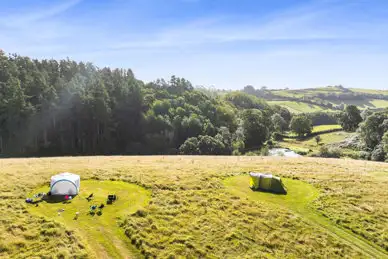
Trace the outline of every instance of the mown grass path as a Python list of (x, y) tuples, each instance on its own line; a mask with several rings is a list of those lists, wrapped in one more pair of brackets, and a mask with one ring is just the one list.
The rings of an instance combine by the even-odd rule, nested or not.
[[(37, 207), (30, 205), (27, 209), (33, 214), (49, 218), (64, 224), (68, 228), (77, 232), (88, 243), (89, 257), (100, 258), (135, 258), (139, 257), (138, 251), (130, 244), (130, 239), (126, 237), (124, 232), (118, 225), (118, 219), (122, 216), (135, 212), (139, 209), (147, 205), (150, 198), (150, 192), (137, 185), (116, 181), (101, 181), (88, 180), (81, 181), (80, 194), (73, 199), (70, 203), (53, 203), (41, 202)], [(89, 215), (90, 205), (95, 205), (100, 206), (101, 203), (105, 204), (101, 215)], [(109, 194), (116, 194), (118, 199), (113, 205), (106, 205), (106, 199)], [(29, 195), (30, 198), (34, 193), (47, 192), (50, 188), (46, 186), (38, 189)], [(89, 201), (86, 198), (93, 192), (93, 199)], [(75, 212), (79, 212), (79, 218), (75, 219)], [(57, 211), (61, 209), (65, 209), (59, 215)]]
[(310, 206), (313, 200), (317, 198), (319, 194), (318, 190), (311, 185), (307, 183), (300, 181), (288, 179), (282, 179), (288, 190), (288, 195), (278, 195), (270, 193), (252, 191), (249, 187), (249, 176), (245, 175), (228, 178), (224, 181), (226, 187), (231, 193), (240, 197), (262, 202), (269, 206), (280, 206), (285, 207), (295, 212), (301, 216), (306, 220), (325, 230), (329, 233), (345, 242), (353, 248), (358, 250), (363, 253), (366, 257), (373, 258), (388, 258), (388, 254), (378, 246), (365, 240), (361, 237), (336, 225), (328, 219), (318, 213)]

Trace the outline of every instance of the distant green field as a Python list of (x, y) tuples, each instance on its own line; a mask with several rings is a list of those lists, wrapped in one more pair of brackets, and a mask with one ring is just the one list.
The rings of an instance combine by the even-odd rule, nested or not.
[(339, 88), (331, 86), (327, 86), (329, 87), (322, 87), (312, 88), (306, 89), (308, 92), (313, 93), (339, 93), (343, 92), (343, 90)]
[(363, 110), (367, 108), (374, 109), (384, 108), (388, 107), (388, 100), (374, 99), (369, 99), (365, 100), (346, 100), (346, 102), (340, 101), (332, 101), (331, 103), (334, 105), (338, 105), (342, 103), (343, 103), (346, 105), (355, 105), (361, 110)]
[[(292, 113), (298, 114), (301, 113), (308, 113), (320, 111), (332, 112), (333, 110), (322, 107), (318, 105), (313, 105), (306, 103), (302, 102), (290, 101), (268, 101), (269, 104), (274, 105), (278, 105), (288, 109)], [(388, 108), (388, 100), (374, 99), (370, 99), (368, 100), (347, 100), (346, 102), (340, 101), (335, 102), (335, 101), (330, 102), (334, 105), (340, 105), (342, 102), (345, 105), (355, 105), (361, 110), (368, 109), (366, 108), (375, 109)]]
[(270, 91), (275, 95), (285, 97), (289, 97), (300, 98), (304, 96), (304, 93), (300, 91), (303, 91), (301, 90), (276, 90), (274, 91)]
[(311, 96), (311, 97), (315, 96), (319, 93), (342, 93), (343, 91), (342, 89), (335, 87), (327, 86), (329, 87), (325, 87), (309, 88), (305, 89), (285, 90), (276, 90), (272, 91), (271, 90), (272, 94), (284, 97), (289, 97), (300, 98), (304, 96)]
[[(341, 129), (341, 125), (335, 124), (331, 124), (333, 125), (322, 125), (314, 126), (312, 131), (313, 133), (318, 132), (330, 130), (335, 129)], [(298, 136), (296, 134), (290, 131), (291, 132), (286, 132), (285, 136), (286, 135), (290, 137)]]
[[(295, 97), (297, 98), (305, 96), (313, 96), (317, 94), (318, 93), (342, 93), (346, 92), (342, 89), (337, 87), (332, 86), (328, 86), (326, 87), (308, 88), (304, 89), (282, 90), (276, 90), (270, 91), (275, 95), (287, 97)], [(377, 94), (388, 95), (388, 90), (365, 89), (352, 88), (347, 89), (349, 90), (356, 93)]]
[[(291, 139), (284, 139), (284, 141), (280, 142), (280, 146), (285, 148), (289, 148), (292, 150), (302, 150), (307, 151), (309, 150), (318, 151), (320, 146), (316, 144), (315, 138), (311, 138), (306, 140), (299, 141), (301, 140)], [(320, 144), (321, 143), (326, 144), (331, 144), (340, 142), (349, 137), (354, 133), (349, 133), (342, 131), (338, 132), (335, 132), (323, 134), (320, 134), (321, 140)], [(340, 125), (323, 125), (322, 127), (320, 126), (316, 127), (319, 131), (323, 131), (324, 126), (333, 126), (337, 127)], [(329, 127), (326, 129), (330, 129)]]
[(269, 101), (268, 103), (272, 105), (278, 105), (287, 108), (292, 113), (297, 113), (295, 114), (302, 113), (308, 113), (322, 111), (334, 111), (329, 109), (325, 109), (322, 107), (317, 105), (313, 105), (301, 102), (287, 101)]
[(379, 94), (388, 95), (388, 90), (384, 90), (368, 89), (363, 89), (353, 88), (348, 89), (354, 92), (361, 93)]
[[(388, 100), (383, 100), (375, 99), (370, 102), (373, 104), (374, 108), (387, 108), (388, 106)], [(372, 106), (371, 108), (373, 108)]]
[(324, 125), (314, 126), (314, 127), (312, 131), (313, 133), (316, 132), (324, 131), (328, 130), (337, 129), (341, 129), (341, 125), (333, 124), (335, 125)]
[[(321, 87), (304, 89), (288, 90), (275, 90), (270, 92), (276, 96), (283, 97), (288, 97), (301, 99), (303, 97), (308, 97), (317, 99), (319, 94), (336, 93), (334, 94), (348, 93), (344, 89), (333, 86), (326, 87)], [(329, 101), (334, 105), (356, 105), (361, 111), (367, 108), (374, 109), (379, 109), (388, 107), (388, 100), (374, 99), (368, 98), (366, 96), (364, 100), (346, 100), (344, 101), (340, 99), (336, 101)], [(270, 101), (268, 103), (277, 104), (288, 109), (293, 113), (312, 112), (321, 111), (323, 110), (330, 111), (330, 109), (326, 109), (318, 105), (310, 105), (306, 103), (291, 101), (278, 100), (274, 101)], [(379, 94), (383, 95), (388, 96), (388, 90), (361, 89), (353, 88), (347, 90), (349, 90), (355, 93), (375, 94)]]

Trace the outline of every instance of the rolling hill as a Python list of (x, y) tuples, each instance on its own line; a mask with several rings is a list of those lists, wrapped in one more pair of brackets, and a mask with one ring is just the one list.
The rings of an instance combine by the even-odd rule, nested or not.
[(357, 89), (355, 88), (346, 88), (342, 86), (332, 86), (293, 90), (289, 89), (279, 90), (271, 90), (264, 88), (258, 89), (248, 86), (243, 91), (247, 93), (264, 99), (271, 104), (279, 105), (288, 109), (293, 113), (307, 113), (321, 111), (338, 111), (343, 109), (347, 105), (356, 105), (361, 111), (368, 108), (373, 110), (380, 109), (388, 108), (388, 90)]

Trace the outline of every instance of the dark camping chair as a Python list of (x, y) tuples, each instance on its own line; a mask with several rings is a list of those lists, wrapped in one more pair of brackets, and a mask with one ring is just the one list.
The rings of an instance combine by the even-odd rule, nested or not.
[(108, 195), (107, 204), (111, 204), (118, 199), (116, 195)]

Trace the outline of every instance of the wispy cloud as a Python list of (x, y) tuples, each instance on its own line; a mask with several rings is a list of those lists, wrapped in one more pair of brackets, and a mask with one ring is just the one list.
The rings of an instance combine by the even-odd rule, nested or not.
[[(311, 41), (344, 40), (352, 40), (369, 39), (381, 35), (382, 30), (388, 32), (386, 24), (377, 25), (373, 23), (360, 24), (352, 20), (346, 20), (346, 18), (340, 18), (343, 13), (343, 5), (332, 6), (321, 2), (315, 3), (288, 9), (281, 12), (273, 13), (259, 19), (250, 17), (249, 20), (243, 16), (202, 18), (182, 25), (166, 28), (162, 28), (157, 32), (150, 35), (131, 35), (126, 38), (122, 39), (118, 42), (110, 45), (110, 49), (117, 50), (150, 48), (172, 48), (186, 46), (194, 46), (210, 44), (250, 41), (254, 42), (269, 41)], [(333, 22), (332, 19), (337, 19), (337, 22)]]
[(48, 6), (40, 6), (33, 10), (24, 11), (20, 13), (15, 13), (4, 16), (0, 21), (1, 24), (8, 27), (23, 27), (30, 26), (34, 23), (43, 20), (51, 18), (63, 13), (80, 3), (83, 0), (64, 0), (54, 5)]
[(77, 6), (82, 0), (65, 0), (63, 1), (54, 1), (47, 5), (38, 5), (39, 1), (37, 1), (37, 5), (28, 9), (21, 7), (12, 12), (10, 12), (6, 15), (2, 15), (0, 19), (0, 41), (4, 49), (15, 52), (19, 51), (29, 53), (33, 55), (41, 56), (42, 52), (54, 57), (54, 53), (60, 53), (66, 49), (65, 43), (64, 39), (74, 37), (75, 28), (68, 25), (65, 20), (56, 18)]
[(15, 52), (40, 58), (63, 58), (68, 56), (78, 60), (93, 61), (102, 66), (132, 67), (143, 79), (150, 80), (173, 73), (187, 77), (197, 83), (212, 84), (222, 87), (242, 86), (244, 83), (273, 86), (291, 85), (310, 86), (316, 82), (323, 85), (329, 78), (331, 83), (366, 84), (353, 75), (361, 75), (365, 70), (365, 78), (383, 78), (386, 82), (388, 78), (382, 68), (387, 67), (388, 45), (388, 5), (385, 0), (365, 1), (320, 0), (300, 1), (279, 7), (283, 3), (292, 1), (282, 1), (276, 2), (269, 0), (245, 0), (237, 5), (253, 6), (253, 11), (242, 8), (235, 12), (237, 1), (207, 0), (100, 0), (90, 1), (70, 0), (35, 0), (27, 5), (16, 4), (6, 11), (0, 9), (0, 47), (9, 52)]

